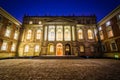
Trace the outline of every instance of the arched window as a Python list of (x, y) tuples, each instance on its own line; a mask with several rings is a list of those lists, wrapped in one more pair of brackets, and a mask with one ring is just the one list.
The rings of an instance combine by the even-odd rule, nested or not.
[(27, 39), (31, 39), (32, 31), (33, 30), (28, 30), (27, 33)]
[(93, 33), (91, 29), (88, 29), (88, 39), (93, 39)]
[(79, 29), (78, 32), (78, 39), (83, 39), (83, 33), (82, 29)]
[(40, 46), (39, 45), (35, 45), (35, 52), (39, 52), (40, 48)]
[(50, 45), (50, 52), (54, 52), (54, 46), (52, 45)]
[(65, 30), (64, 31), (64, 40), (66, 41), (70, 41), (71, 39), (71, 31), (70, 33), (71, 29), (70, 31), (70, 26), (64, 26)]
[(41, 30), (37, 30), (37, 34), (36, 39), (40, 39), (41, 37)]
[(25, 45), (24, 52), (29, 52), (29, 45)]
[(48, 39), (50, 41), (54, 41), (55, 39), (55, 26), (49, 26)]
[(58, 41), (62, 41), (63, 39), (63, 30), (62, 26), (57, 26), (56, 37), (57, 42)]

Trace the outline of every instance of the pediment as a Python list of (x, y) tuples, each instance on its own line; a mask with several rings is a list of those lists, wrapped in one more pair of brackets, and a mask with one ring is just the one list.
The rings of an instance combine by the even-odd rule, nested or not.
[(54, 18), (46, 21), (47, 22), (65, 22), (72, 23), (70, 22), (74, 23), (77, 21), (66, 18), (60, 17), (56, 17), (58, 18)]

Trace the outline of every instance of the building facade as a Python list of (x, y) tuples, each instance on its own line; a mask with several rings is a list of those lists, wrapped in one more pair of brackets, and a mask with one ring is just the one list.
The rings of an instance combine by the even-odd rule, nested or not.
[(21, 31), (20, 44), (18, 50), (19, 57), (20, 56), (40, 56), (44, 55), (57, 56), (64, 56), (68, 55), (81, 56), (94, 56), (95, 52), (96, 38), (95, 36), (96, 32), (96, 17), (94, 16), (24, 16), (23, 21), (23, 25)]
[(18, 46), (19, 32), (21, 25), (21, 23), (13, 17), (3, 9), (0, 7), (0, 58), (4, 58), (17, 56), (16, 55)]
[(119, 6), (110, 13), (106, 16), (99, 22), (98, 22), (100, 37), (102, 42), (104, 54), (104, 57), (108, 57), (115, 58), (113, 57), (119, 58), (120, 54), (120, 6)]

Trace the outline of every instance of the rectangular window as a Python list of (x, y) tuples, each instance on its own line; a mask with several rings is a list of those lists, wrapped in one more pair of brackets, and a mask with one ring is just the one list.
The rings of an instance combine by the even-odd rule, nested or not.
[(1, 50), (7, 50), (7, 47), (8, 45), (6, 41), (3, 41), (3, 43), (1, 47)]
[(39, 45), (36, 45), (35, 48), (35, 52), (39, 52)]
[(80, 46), (80, 52), (84, 52), (84, 46)]
[(103, 31), (100, 31), (100, 37), (102, 41), (104, 38)]
[(11, 51), (16, 51), (16, 44), (14, 42), (11, 47)]
[(107, 23), (106, 21), (106, 26), (110, 26), (111, 24), (111, 22), (109, 20)]
[(111, 51), (117, 51), (117, 46), (115, 42), (111, 42), (110, 47), (111, 47)]
[(15, 39), (17, 40), (18, 38), (18, 31), (15, 31), (14, 38)]
[(6, 37), (10, 37), (11, 33), (11, 31), (10, 27), (7, 27), (5, 34)]
[(113, 31), (111, 30), (108, 31), (108, 35), (109, 39), (111, 37), (113, 37)]

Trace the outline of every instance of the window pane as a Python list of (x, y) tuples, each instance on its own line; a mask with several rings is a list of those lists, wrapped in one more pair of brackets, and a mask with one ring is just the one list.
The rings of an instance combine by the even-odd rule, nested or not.
[(17, 40), (18, 38), (18, 33), (19, 32), (15, 31), (14, 38), (15, 39)]
[(113, 37), (113, 33), (112, 30), (109, 30), (108, 33), (108, 37)]
[(28, 30), (27, 35), (27, 39), (31, 39), (32, 31), (30, 30)]
[(89, 29), (88, 32), (88, 39), (93, 39), (93, 34), (92, 30)]
[(5, 33), (6, 38), (7, 37), (10, 37), (11, 31), (11, 30), (8, 26)]
[(40, 39), (41, 37), (41, 30), (37, 30), (37, 34), (36, 39)]
[(24, 49), (24, 52), (29, 52), (29, 46), (27, 44)]
[(78, 39), (83, 39), (83, 34), (82, 29), (79, 29), (78, 32)]
[(62, 41), (63, 39), (63, 27), (61, 26), (57, 26), (56, 33), (56, 40), (58, 41)]
[(70, 41), (71, 39), (71, 33), (70, 26), (64, 26), (64, 40), (66, 41)]
[(1, 50), (7, 50), (7, 46), (8, 46), (7, 42), (4, 41), (2, 45)]
[(11, 51), (15, 51), (16, 49), (16, 45), (17, 44), (13, 43), (11, 49)]
[(55, 26), (49, 26), (49, 30), (48, 39), (50, 41), (54, 41), (55, 39)]
[(84, 52), (84, 46), (80, 46), (80, 52)]
[(54, 52), (54, 46), (52, 45), (50, 45), (50, 52)]
[(36, 45), (35, 48), (35, 52), (39, 52), (39, 45)]

